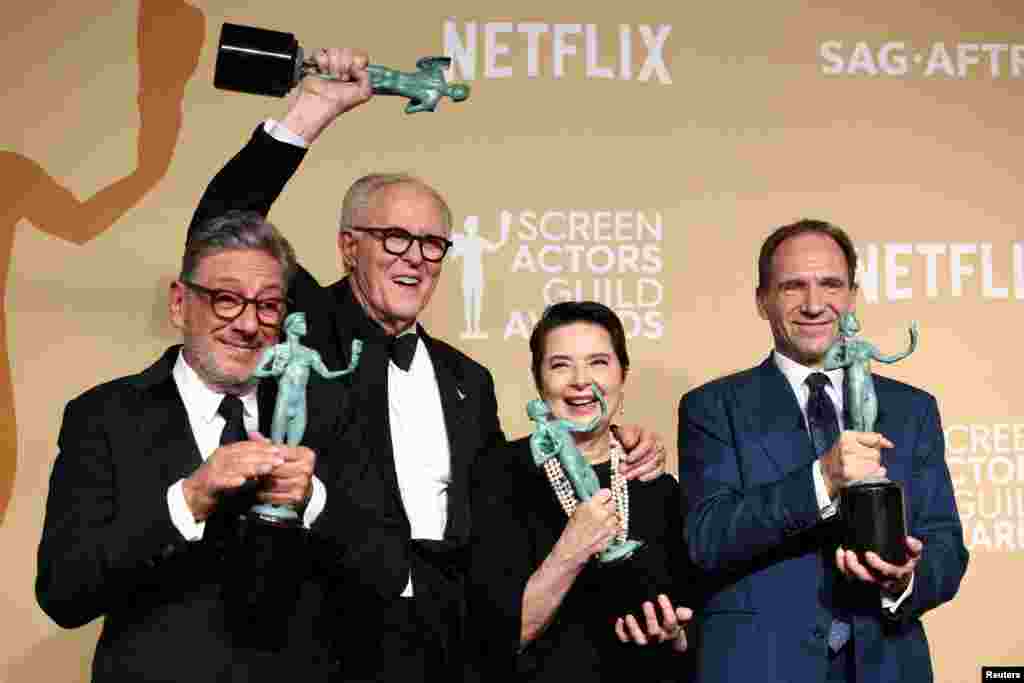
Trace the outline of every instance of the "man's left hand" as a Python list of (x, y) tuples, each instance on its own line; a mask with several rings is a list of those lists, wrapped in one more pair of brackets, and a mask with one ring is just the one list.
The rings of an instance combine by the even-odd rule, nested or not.
[(664, 473), (666, 454), (664, 445), (659, 435), (638, 425), (632, 425), (620, 426), (616, 425), (611, 428), (626, 452), (625, 461), (620, 466), (620, 472), (628, 479), (638, 479), (642, 481), (651, 481)]
[(865, 563), (861, 563), (855, 552), (839, 547), (836, 552), (836, 566), (844, 576), (875, 584), (889, 597), (898, 598), (906, 589), (922, 555), (924, 544), (918, 539), (909, 536), (905, 539), (909, 558), (903, 565), (894, 565), (884, 561), (874, 552), (870, 551), (865, 554)]

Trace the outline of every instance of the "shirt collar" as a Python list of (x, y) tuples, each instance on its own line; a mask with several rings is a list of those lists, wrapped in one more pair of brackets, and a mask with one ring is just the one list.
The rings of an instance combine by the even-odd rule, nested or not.
[[(184, 402), (190, 412), (206, 423), (210, 423), (219, 416), (218, 409), (225, 395), (214, 391), (205, 384), (184, 358), (183, 352), (179, 351), (178, 357), (172, 372)], [(257, 391), (253, 391), (239, 397), (242, 401), (244, 416), (251, 417), (257, 415)]]
[(798, 397), (804, 397), (806, 393), (806, 380), (811, 373), (822, 372), (828, 377), (837, 396), (841, 397), (841, 391), (843, 386), (844, 372), (842, 368), (826, 371), (816, 368), (807, 367), (774, 350), (773, 359), (776, 365), (786, 378)]

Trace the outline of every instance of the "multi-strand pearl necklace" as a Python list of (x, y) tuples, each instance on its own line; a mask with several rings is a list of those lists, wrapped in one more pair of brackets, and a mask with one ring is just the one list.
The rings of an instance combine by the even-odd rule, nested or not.
[[(609, 450), (611, 473), (611, 492), (619, 522), (619, 530), (615, 537), (615, 542), (624, 542), (628, 539), (629, 517), (629, 499), (627, 481), (619, 470), (622, 454), (622, 447), (613, 434), (609, 433)], [(574, 490), (557, 458), (550, 458), (544, 462), (544, 470), (560, 504), (568, 517), (573, 515), (578, 504)]]

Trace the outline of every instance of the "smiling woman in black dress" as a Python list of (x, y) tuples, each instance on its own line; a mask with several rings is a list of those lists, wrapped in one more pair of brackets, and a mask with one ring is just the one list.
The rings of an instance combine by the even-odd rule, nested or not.
[[(601, 412), (590, 386), (596, 382), (606, 398), (609, 413), (592, 432), (575, 432), (576, 445), (595, 470), (603, 487), (592, 499), (575, 507), (557, 497), (551, 481), (559, 476), (533, 464), (528, 437), (506, 444), (480, 459), (475, 466), (472, 502), (473, 548), (469, 580), (469, 642), (481, 680), (550, 681), (686, 681), (693, 666), (683, 625), (690, 618), (689, 601), (691, 574), (683, 543), (679, 485), (666, 473), (650, 482), (612, 480), (612, 464), (621, 452), (610, 421), (621, 408), (629, 364), (623, 328), (617, 316), (605, 306), (591, 302), (567, 302), (550, 307), (531, 335), (532, 366), (537, 388), (555, 416), (585, 425)], [(592, 559), (614, 538), (626, 536), (646, 542), (633, 558), (609, 567)]]

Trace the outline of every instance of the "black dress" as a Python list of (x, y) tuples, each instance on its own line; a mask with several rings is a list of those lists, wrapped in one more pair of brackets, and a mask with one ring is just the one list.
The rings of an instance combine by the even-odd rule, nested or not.
[[(691, 680), (693, 655), (675, 653), (668, 644), (641, 646), (619, 643), (614, 632), (614, 619), (630, 612), (643, 623), (641, 604), (667, 593), (675, 606), (690, 606), (692, 571), (684, 549), (679, 484), (667, 473), (651, 482), (629, 481), (630, 537), (645, 541), (645, 547), (628, 561), (608, 567), (591, 561), (571, 587), (546, 631), (519, 653), (522, 599), (528, 579), (549, 553), (568, 522), (543, 470), (534, 464), (527, 437), (498, 448), (476, 464), (472, 497), (473, 537), (469, 576), (469, 635), (477, 672), (483, 681), (507, 680), (563, 683), (567, 680), (625, 683)], [(610, 465), (606, 463), (594, 467), (603, 487), (609, 487)]]

